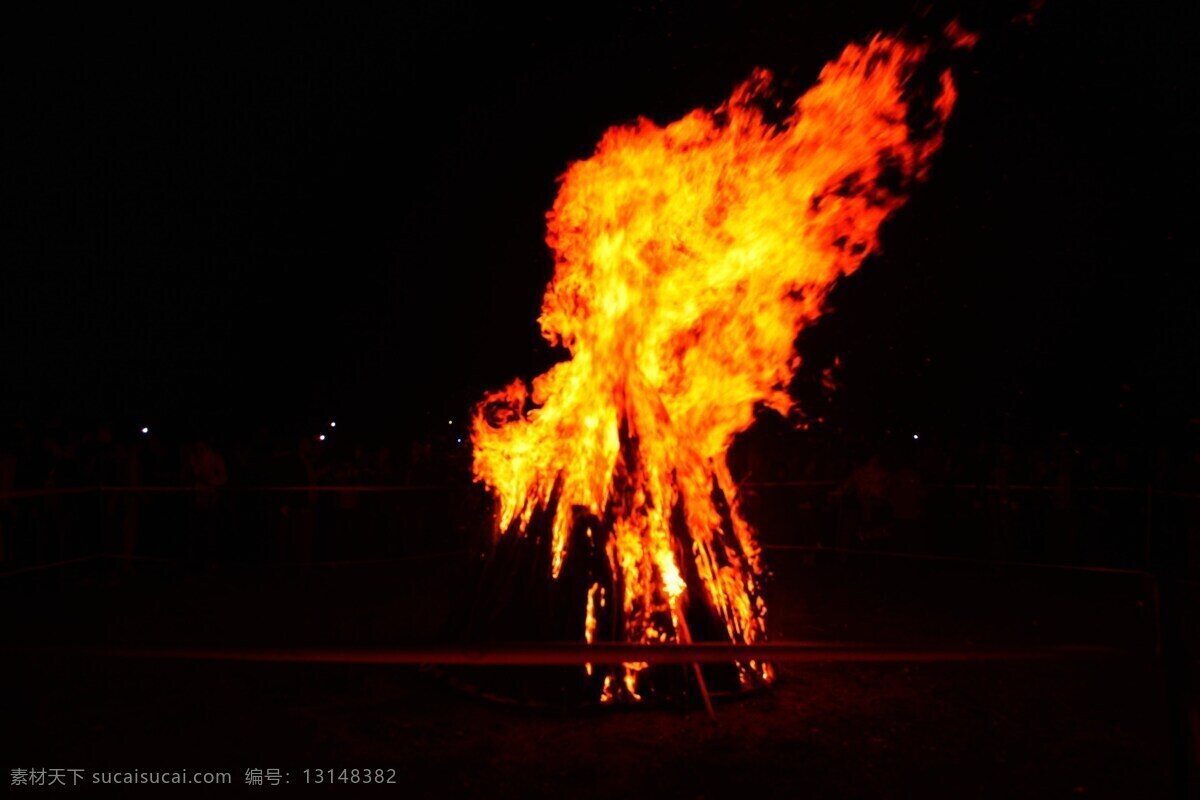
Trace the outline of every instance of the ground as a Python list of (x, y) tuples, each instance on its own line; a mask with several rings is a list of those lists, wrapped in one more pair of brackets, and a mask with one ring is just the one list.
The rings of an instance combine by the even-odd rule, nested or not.
[[(769, 797), (1165, 797), (1172, 786), (1167, 707), (1144, 584), (1129, 576), (1053, 575), (958, 564), (905, 566), (776, 552), (772, 609), (778, 634), (798, 638), (1033, 645), (1067, 641), (1122, 645), (1125, 655), (1008, 663), (784, 665), (773, 690), (717, 705), (715, 723), (696, 707), (581, 711), (496, 704), (463, 691), (434, 670), (418, 667), (164, 661), (85, 656), (71, 650), (86, 644), (178, 644), (234, 647), (291, 645), (354, 646), (433, 640), (442, 637), (464, 574), (463, 565), (437, 560), (271, 573), (254, 569), (183, 571), (171, 564), (144, 564), (124, 574), (112, 564), (81, 565), (69, 571), (37, 573), (3, 583), (3, 618), (10, 642), (3, 707), (5, 768), (222, 770), (233, 773), (233, 789), (193, 789), (197, 796), (238, 794), (439, 796), (722, 797), (735, 793)], [(399, 787), (304, 785), (305, 769), (395, 768)], [(284, 770), (288, 790), (240, 785), (249, 768)], [(123, 796), (156, 794), (153, 787), (136, 787)]]

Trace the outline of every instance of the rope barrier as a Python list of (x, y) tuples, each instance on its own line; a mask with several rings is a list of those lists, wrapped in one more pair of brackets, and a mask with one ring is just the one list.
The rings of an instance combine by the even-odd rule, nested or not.
[(98, 491), (98, 487), (60, 487), (36, 489), (15, 490), (0, 492), (0, 499), (68, 495), (91, 493)]
[(189, 493), (212, 492), (257, 493), (398, 493), (444, 491), (449, 489), (449, 485), (433, 484), (416, 484), (412, 485), (323, 485), (269, 486), (233, 486), (211, 487), (183, 486), (101, 486), (95, 487), (94, 491), (114, 493)]
[[(423, 553), (379, 559), (338, 560), (326, 561), (311, 560), (307, 561), (270, 561), (269, 566), (304, 567), (341, 567), (379, 565), (417, 561), (425, 561), (467, 556), (466, 551), (441, 551), (432, 553)], [(176, 564), (185, 563), (183, 559), (117, 553), (97, 553), (70, 559), (27, 566), (0, 573), (0, 578), (72, 565), (95, 560), (110, 560)]]
[(95, 493), (128, 494), (191, 494), (211, 492), (256, 493), (410, 493), (446, 491), (452, 487), (441, 484), (414, 484), (410, 485), (321, 485), (299, 486), (237, 486), (207, 487), (163, 485), (99, 485), (84, 487), (62, 487), (14, 490), (0, 492), (0, 500), (12, 498), (41, 497)]
[(0, 573), (0, 578), (7, 577), (77, 564), (95, 560), (102, 557), (100, 554), (92, 554), (75, 558), (41, 564), (37, 564), (6, 571)]
[(831, 553), (872, 557), (884, 557), (917, 560), (940, 561), (978, 564), (982, 566), (995, 566), (1121, 574), (1152, 578), (1152, 573), (1139, 569), (1060, 564), (1048, 562), (1032, 562), (1009, 560), (995, 560), (958, 556), (899, 552), (895, 551), (861, 550), (850, 548), (827, 547), (804, 545), (768, 545), (762, 547), (767, 550), (812, 552), (817, 553)]
[[(445, 484), (402, 484), (398, 485), (305, 485), (283, 486), (245, 486), (229, 485), (211, 488), (192, 486), (154, 485), (99, 485), (84, 487), (62, 487), (0, 491), (0, 499), (83, 494), (96, 492), (121, 494), (136, 493), (192, 494), (201, 492), (266, 493), (410, 493), (448, 491), (453, 487)], [(966, 491), (1055, 491), (1060, 488), (1053, 485), (1029, 484), (926, 484), (925, 490), (950, 489)], [(837, 481), (762, 481), (742, 483), (743, 488), (826, 488), (842, 485)], [(1075, 492), (1124, 494), (1135, 493), (1147, 493), (1146, 487), (1115, 486), (1083, 486), (1070, 489)], [(1162, 489), (1149, 489), (1152, 495), (1191, 498), (1200, 498), (1200, 492)]]
[(1106, 646), (1071, 644), (1018, 648), (971, 647), (967, 648), (921, 647), (852, 643), (801, 641), (739, 645), (720, 643), (669, 644), (583, 643), (566, 642), (423, 646), (365, 649), (341, 649), (306, 648), (292, 649), (175, 648), (117, 647), (68, 649), (2, 648), (4, 653), (78, 655), (132, 659), (156, 659), (206, 661), (287, 663), (421, 665), (425, 664), (493, 666), (560, 666), (641, 662), (664, 664), (679, 664), (762, 661), (782, 663), (938, 663), (1008, 661), (1037, 661), (1102, 657), (1132, 654), (1126, 649)]

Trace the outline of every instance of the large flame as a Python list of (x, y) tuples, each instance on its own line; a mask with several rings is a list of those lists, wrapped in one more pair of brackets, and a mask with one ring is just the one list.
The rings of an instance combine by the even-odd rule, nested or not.
[[(531, 393), (520, 379), (480, 402), (473, 421), (474, 471), (498, 500), (498, 533), (523, 536), (539, 509), (549, 518), (553, 577), (558, 578), (581, 516), (596, 519), (610, 573), (608, 604), (620, 611), (617, 636), (633, 642), (688, 641), (685, 606), (701, 597), (723, 624), (730, 641), (748, 643), (764, 638), (766, 609), (759, 590), (764, 567), (754, 533), (738, 511), (738, 490), (725, 460), (733, 438), (751, 425), (758, 404), (785, 414), (791, 403), (786, 388), (799, 361), (792, 345), (799, 330), (816, 318), (835, 279), (854, 271), (877, 246), (877, 228), (904, 201), (906, 189), (924, 174), (956, 95), (947, 70), (920, 132), (910, 126), (910, 79), (928, 48), (878, 34), (864, 45), (853, 44), (821, 71), (819, 83), (795, 102), (783, 123), (764, 120), (771, 75), (759, 69), (714, 112), (698, 109), (663, 128), (645, 119), (606, 131), (592, 157), (569, 166), (548, 219), (548, 243), (556, 255), (556, 271), (544, 299), (540, 325), (548, 341), (566, 348), (571, 356), (534, 380)], [(597, 582), (587, 594), (586, 641), (593, 642), (606, 592)], [(626, 665), (623, 690), (636, 699), (639, 665)], [(610, 675), (605, 681), (605, 699), (621, 689)], [(769, 666), (754, 663), (750, 671), (769, 681)], [(702, 594), (688, 586), (688, 574), (698, 576)]]

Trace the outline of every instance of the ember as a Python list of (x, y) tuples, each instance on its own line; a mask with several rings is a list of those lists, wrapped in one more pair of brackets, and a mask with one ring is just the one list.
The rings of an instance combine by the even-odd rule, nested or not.
[[(786, 388), (799, 360), (792, 345), (798, 332), (818, 316), (835, 279), (852, 272), (878, 247), (877, 230), (926, 171), (956, 97), (948, 69), (934, 72), (935, 96), (922, 99), (915, 76), (931, 48), (878, 34), (864, 45), (853, 44), (821, 71), (819, 83), (796, 101), (780, 125), (767, 121), (763, 110), (773, 104), (771, 73), (759, 69), (714, 111), (698, 109), (663, 128), (646, 119), (606, 131), (592, 157), (569, 166), (548, 219), (547, 239), (557, 263), (538, 321), (549, 343), (566, 348), (570, 356), (528, 385), (519, 380), (483, 398), (473, 419), (474, 472), (497, 499), (497, 536), (545, 540), (548, 578), (562, 580), (565, 563), (576, 557), (587, 573), (578, 596), (583, 621), (575, 635), (585, 641), (674, 642), (721, 638), (738, 644), (766, 639), (765, 570), (755, 533), (739, 512), (738, 489), (725, 460), (734, 437), (752, 424), (757, 406), (786, 414), (791, 404)], [(642, 699), (646, 664), (626, 663), (620, 668), (587, 667), (604, 702)], [(735, 667), (742, 686), (763, 685), (773, 679), (770, 664), (752, 661)], [(954, 26), (946, 32), (949, 46), (968, 46), (971, 39)]]

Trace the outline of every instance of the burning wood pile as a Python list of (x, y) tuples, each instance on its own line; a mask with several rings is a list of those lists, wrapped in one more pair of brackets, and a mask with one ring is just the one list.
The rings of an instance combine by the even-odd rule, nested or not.
[[(664, 127), (645, 119), (607, 130), (591, 157), (568, 167), (548, 219), (547, 240), (557, 264), (538, 319), (546, 339), (570, 355), (527, 386), (521, 379), (481, 400), (473, 419), (474, 474), (494, 495), (496, 546), (475, 613), (472, 635), (488, 639), (554, 639), (640, 643), (761, 642), (767, 637), (766, 571), (755, 532), (739, 512), (738, 488), (725, 459), (735, 436), (752, 424), (757, 407), (789, 412), (787, 386), (799, 362), (793, 344), (799, 331), (818, 317), (834, 281), (854, 271), (878, 246), (878, 228), (925, 175), (956, 97), (949, 71), (929, 56), (972, 41), (952, 26), (942, 42), (911, 43), (884, 34), (850, 46), (823, 68), (817, 85), (788, 106), (774, 94), (771, 74), (759, 69), (714, 111), (699, 109)], [(629, 702), (680, 689), (667, 670), (632, 661), (618, 665), (587, 665), (572, 673), (577, 684), (603, 703)], [(751, 660), (692, 672), (699, 687), (752, 688), (772, 682), (771, 665)]]

